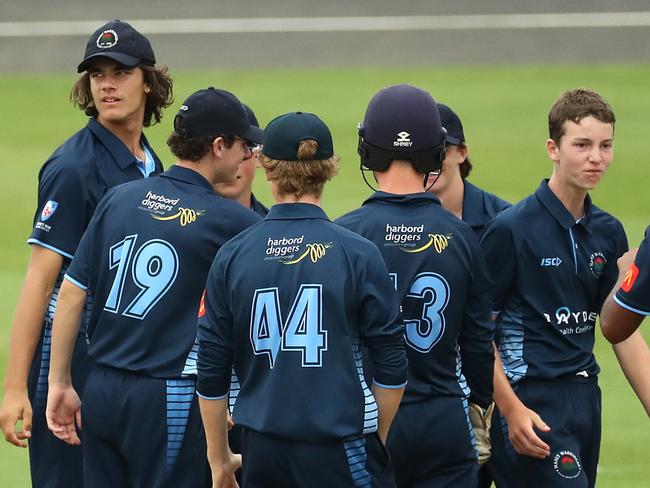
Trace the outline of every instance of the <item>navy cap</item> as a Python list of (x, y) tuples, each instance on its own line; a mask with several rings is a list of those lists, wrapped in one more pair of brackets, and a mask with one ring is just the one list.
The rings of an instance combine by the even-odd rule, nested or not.
[(312, 113), (302, 112), (291, 112), (275, 118), (265, 127), (262, 153), (272, 159), (288, 161), (295, 161), (299, 159), (297, 154), (300, 143), (305, 140), (313, 140), (317, 142), (318, 148), (312, 160), (323, 160), (331, 158), (334, 154), (332, 138), (329, 128), (319, 117)]
[(465, 142), (465, 139), (462, 122), (456, 113), (448, 106), (438, 102), (438, 108), (442, 125), (446, 130), (446, 134), (445, 139), (448, 144), (458, 145)]
[(253, 111), (248, 105), (244, 104), (243, 105), (244, 109), (245, 109), (248, 120), (250, 124), (254, 126), (259, 128), (259, 123)]
[(82, 62), (77, 66), (77, 72), (81, 73), (87, 69), (93, 59), (99, 57), (107, 57), (127, 67), (134, 67), (141, 63), (147, 65), (154, 66), (156, 62), (155, 56), (149, 40), (141, 34), (128, 23), (118, 20), (113, 20), (98, 28), (91, 36), (88, 41)]
[(405, 84), (400, 84), (387, 87), (379, 91), (370, 101), (362, 124), (359, 128), (359, 133), (364, 140), (379, 148), (394, 152), (416, 152), (439, 146), (443, 141), (443, 132), (441, 128), (440, 116), (435, 101), (428, 92), (413, 86)]
[(206, 137), (223, 135), (228, 136), (237, 136), (259, 145), (262, 141), (264, 132), (259, 128), (250, 124), (245, 108), (235, 95), (227, 91), (210, 87), (195, 92), (186, 99), (174, 119), (174, 129), (178, 134), (188, 137)]

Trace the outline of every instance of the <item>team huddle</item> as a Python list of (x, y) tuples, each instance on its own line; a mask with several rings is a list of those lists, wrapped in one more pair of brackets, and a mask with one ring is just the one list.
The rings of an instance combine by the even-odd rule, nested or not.
[[(361, 173), (374, 193), (356, 209), (331, 222), (321, 206), (325, 185), (338, 173), (339, 161), (329, 128), (317, 115), (300, 111), (279, 115), (262, 130), (252, 109), (228, 91), (210, 87), (189, 95), (175, 116), (167, 143), (177, 162), (165, 170), (141, 130), (158, 121), (172, 98), (172, 80), (157, 62), (149, 40), (127, 23), (116, 20), (102, 26), (89, 38), (71, 99), (90, 117), (88, 124), (54, 152), (40, 171), (29, 266), (13, 326), (0, 425), (9, 443), (29, 448), (32, 482), (34, 487), (468, 487), (595, 487), (601, 435), (601, 401), (594, 344), (598, 318), (641, 402), (650, 413), (650, 352), (637, 327), (649, 313), (650, 249), (645, 239), (638, 252), (630, 252), (622, 223), (592, 203), (588, 192), (596, 187), (613, 160), (615, 115), (601, 95), (585, 88), (564, 92), (551, 106), (546, 150), (554, 169), (532, 195), (513, 205), (467, 182), (472, 168), (462, 122), (455, 112), (418, 87), (402, 84), (385, 87), (371, 98), (358, 131)], [(268, 210), (250, 191), (256, 166), (262, 166), (275, 202)]]

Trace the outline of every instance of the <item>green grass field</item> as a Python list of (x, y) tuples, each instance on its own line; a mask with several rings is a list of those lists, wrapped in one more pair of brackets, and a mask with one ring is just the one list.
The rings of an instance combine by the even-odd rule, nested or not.
[[(597, 204), (622, 220), (632, 246), (637, 246), (649, 221), (650, 195), (648, 189), (650, 153), (650, 98), (647, 93), (650, 65), (608, 65), (534, 66), (520, 67), (470, 67), (402, 69), (329, 69), (325, 70), (184, 72), (175, 74), (176, 102), (160, 125), (147, 130), (148, 136), (167, 166), (174, 162), (165, 144), (175, 110), (192, 91), (211, 85), (231, 90), (254, 109), (262, 125), (278, 114), (294, 110), (313, 111), (322, 117), (332, 129), (336, 151), (343, 157), (340, 175), (326, 188), (324, 207), (332, 219), (357, 206), (371, 192), (364, 186), (358, 171), (356, 124), (362, 119), (367, 102), (378, 89), (392, 83), (408, 82), (429, 90), (435, 98), (452, 106), (461, 115), (475, 168), (470, 180), (514, 203), (534, 190), (542, 178), (550, 174), (551, 164), (545, 157), (546, 117), (551, 104), (562, 91), (579, 86), (593, 87), (607, 98), (617, 113), (615, 161), (593, 199)], [(38, 169), (54, 148), (85, 123), (84, 116), (67, 102), (67, 95), (74, 81), (74, 75), (47, 75), (17, 76), (0, 74), (0, 92), (3, 98), (0, 122), (0, 157), (3, 169), (0, 197), (2, 236), (0, 247), (0, 377), (4, 378), (7, 344), (15, 302), (21, 286), (28, 255), (27, 241), (34, 211)], [(650, 470), (647, 442), (650, 437), (650, 422), (620, 371), (610, 347), (599, 336), (596, 353), (603, 370), (599, 381), (603, 392), (603, 436), (598, 487), (617, 488), (647, 486)], [(2, 442), (0, 446), (0, 487), (29, 487), (27, 452)], [(260, 200), (270, 204), (270, 194), (261, 175), (254, 186)]]

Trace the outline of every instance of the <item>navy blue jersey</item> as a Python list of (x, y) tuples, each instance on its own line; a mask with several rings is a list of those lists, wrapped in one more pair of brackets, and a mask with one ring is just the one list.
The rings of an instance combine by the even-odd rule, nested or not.
[[(100, 200), (109, 189), (123, 183), (143, 178), (143, 165), (115, 135), (105, 128), (94, 119), (90, 119), (87, 126), (71, 137), (50, 156), (39, 172), (38, 205), (34, 218), (34, 228), (27, 243), (40, 245), (71, 259), (84, 232)], [(154, 160), (155, 172), (162, 172), (162, 164), (150, 147), (144, 135), (142, 135), (141, 142), (145, 151)]]
[(206, 276), (215, 254), (224, 243), (247, 227), (260, 220), (259, 216), (235, 202), (218, 196), (207, 181), (198, 172), (175, 165), (169, 171), (157, 177), (122, 185), (111, 190), (100, 204), (82, 240), (66, 275), (67, 279), (87, 290), (93, 301), (88, 327), (89, 353), (99, 364), (160, 378), (172, 378), (191, 373), (193, 358), (188, 356), (196, 337), (196, 317)]
[(251, 194), (251, 210), (252, 210), (256, 213), (262, 217), (265, 217), (268, 213), (269, 211), (267, 207), (266, 207), (260, 202), (255, 198), (254, 194)]
[(648, 242), (648, 238), (650, 231), (650, 226), (646, 230), (645, 236), (639, 247), (634, 263), (627, 270), (621, 286), (614, 296), (614, 299), (620, 306), (640, 315), (650, 315), (650, 246)]
[(338, 440), (376, 431), (378, 410), (373, 397), (363, 378), (361, 340), (367, 345), (375, 367), (377, 386), (401, 388), (406, 380), (406, 360), (403, 343), (404, 326), (399, 313), (399, 302), (380, 254), (372, 243), (330, 222), (321, 208), (309, 204), (293, 203), (274, 205), (264, 221), (239, 235), (220, 250), (208, 276), (205, 299), (205, 315), (199, 319), (199, 349), (197, 394), (208, 399), (225, 398), (229, 391), (232, 365), (241, 384), (234, 410), (234, 421), (253, 430), (306, 442)]
[(491, 402), (492, 395), (494, 326), (490, 319), (489, 282), (478, 240), (468, 226), (443, 208), (436, 196), (428, 192), (409, 195), (399, 195), (377, 192), (364, 202), (362, 207), (337, 219), (336, 223), (369, 239), (377, 245), (386, 263), (402, 301), (409, 368), (408, 385), (403, 399), (404, 403), (414, 402), (440, 395), (467, 397), (471, 390), (473, 402), (486, 406)]
[(495, 284), (491, 291), (495, 307), (498, 312), (496, 338), (507, 376), (514, 383), (525, 377), (548, 380), (575, 374), (596, 375), (599, 371), (593, 352), (595, 323), (604, 301), (619, 276), (616, 261), (627, 249), (627, 241), (623, 227), (618, 220), (592, 204), (589, 195), (585, 202), (585, 216), (577, 222), (548, 186), (548, 181), (543, 181), (535, 193), (500, 214), (488, 225), (481, 240), (490, 272)]
[(470, 226), (480, 240), (484, 229), (490, 220), (503, 210), (511, 206), (510, 203), (474, 185), (468, 181), (464, 180), (464, 189), (462, 213), (462, 220)]

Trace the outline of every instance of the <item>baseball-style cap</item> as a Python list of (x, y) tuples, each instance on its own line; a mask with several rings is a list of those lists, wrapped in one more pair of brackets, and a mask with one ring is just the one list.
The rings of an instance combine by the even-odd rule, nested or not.
[(295, 161), (299, 159), (297, 154), (300, 143), (305, 140), (313, 140), (317, 142), (318, 148), (312, 160), (323, 160), (331, 158), (334, 154), (332, 138), (329, 128), (319, 117), (312, 113), (302, 112), (292, 112), (276, 117), (265, 127), (264, 134), (262, 153), (272, 159), (287, 161)]
[(250, 124), (245, 108), (235, 95), (227, 91), (210, 87), (195, 92), (186, 99), (174, 119), (174, 129), (178, 134), (188, 137), (205, 137), (222, 135), (231, 136), (238, 136), (258, 145), (262, 142), (264, 131)]
[(127, 67), (134, 67), (140, 63), (153, 66), (156, 62), (155, 56), (149, 40), (141, 34), (128, 23), (118, 20), (113, 20), (98, 28), (89, 38), (82, 62), (77, 66), (77, 72), (81, 73), (87, 69), (93, 59), (97, 57), (107, 57)]
[(367, 108), (363, 123), (359, 127), (359, 133), (365, 141), (379, 148), (394, 152), (417, 152), (432, 148), (439, 145), (443, 142), (443, 134), (441, 127), (440, 116), (435, 101), (428, 92), (413, 86), (405, 84), (398, 84), (380, 90), (371, 100)]
[(248, 120), (250, 124), (256, 127), (259, 127), (259, 123), (253, 111), (248, 105), (244, 104), (243, 105), (244, 109), (245, 109)]
[(442, 125), (446, 130), (446, 134), (445, 139), (448, 144), (458, 145), (465, 142), (465, 139), (462, 122), (456, 113), (448, 106), (438, 102), (438, 108)]

